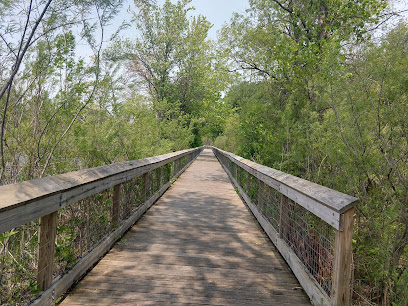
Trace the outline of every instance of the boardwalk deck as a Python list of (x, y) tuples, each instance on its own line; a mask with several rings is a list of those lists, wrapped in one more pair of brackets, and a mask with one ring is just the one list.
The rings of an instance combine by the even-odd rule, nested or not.
[(197, 159), (159, 200), (73, 290), (63, 301), (61, 305), (108, 305), (117, 304), (130, 305), (189, 304), (230, 305), (310, 305), (309, 300), (285, 262), (260, 228), (235, 191), (226, 174), (210, 150), (205, 150)]

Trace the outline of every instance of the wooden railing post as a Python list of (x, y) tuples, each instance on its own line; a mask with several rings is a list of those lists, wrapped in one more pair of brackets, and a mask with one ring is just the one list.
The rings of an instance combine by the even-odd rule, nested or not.
[(352, 286), (351, 282), (352, 272), (352, 238), (354, 218), (354, 208), (351, 208), (342, 215), (343, 219), (343, 231), (336, 230), (335, 239), (335, 243), (332, 284), (333, 291), (332, 296), (332, 305), (351, 305), (351, 296)]
[(119, 223), (120, 205), (120, 198), (121, 184), (119, 184), (114, 186), (112, 204), (113, 204), (112, 209), (112, 224), (114, 225)]
[(288, 197), (282, 194), (281, 195), (281, 204), (280, 209), (279, 228), (279, 238), (282, 239), (283, 239), (284, 231), (284, 224), (286, 221), (284, 220), (285, 216), (285, 213), (287, 213), (288, 203)]
[(55, 248), (56, 231), (57, 221), (57, 212), (53, 212), (40, 218), (39, 234), (38, 253), (38, 262), (37, 285), (39, 290), (43, 291), (47, 289), (52, 284), (53, 276), (53, 267)]

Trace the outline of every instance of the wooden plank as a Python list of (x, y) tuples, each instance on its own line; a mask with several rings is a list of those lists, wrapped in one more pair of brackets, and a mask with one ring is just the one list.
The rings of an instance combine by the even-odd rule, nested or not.
[(333, 267), (333, 284), (332, 305), (345, 305), (347, 306), (352, 304), (351, 298), (352, 288), (351, 280), (352, 276), (352, 238), (354, 218), (354, 207), (344, 213), (344, 231), (336, 231), (335, 238), (335, 257)]
[(121, 163), (68, 173), (45, 178), (22, 182), (15, 184), (0, 186), (0, 233), (4, 232), (41, 217), (90, 196), (157, 168), (182, 156), (184, 156), (195, 150), (202, 150), (198, 148), (171, 153), (156, 157), (149, 158), (123, 163)]
[(181, 263), (185, 266), (189, 266), (194, 268), (199, 267), (214, 268), (221, 268), (229, 272), (230, 269), (235, 270), (242, 270), (260, 273), (264, 273), (281, 272), (281, 274), (290, 273), (281, 257), (276, 255), (276, 253), (271, 254), (272, 259), (280, 262), (276, 265), (271, 265), (270, 259), (252, 257), (250, 262), (232, 255), (228, 256), (217, 256), (196, 254), (174, 253), (163, 253), (142, 251), (138, 252), (126, 252), (115, 252), (104, 257), (104, 262), (115, 264), (119, 262), (125, 265), (130, 265), (136, 263), (142, 266), (146, 266), (152, 264), (164, 265), (178, 267)]
[(252, 292), (239, 287), (242, 290), (235, 290), (232, 288), (227, 288), (231, 290), (226, 290), (226, 288), (219, 288), (215, 286), (207, 286), (204, 288), (197, 289), (193, 288), (181, 288), (177, 286), (171, 286), (172, 291), (170, 295), (167, 291), (166, 293), (168, 287), (150, 286), (138, 286), (123, 284), (120, 285), (99, 283), (90, 283), (80, 284), (76, 289), (77, 295), (83, 295), (94, 294), (101, 298), (111, 296), (119, 293), (121, 297), (130, 297), (135, 300), (148, 299), (156, 300), (152, 295), (163, 295), (163, 298), (177, 295), (177, 301), (181, 301), (181, 297), (194, 299), (199, 298), (203, 298), (207, 299), (211, 298), (218, 299), (222, 299), (226, 301), (236, 301), (237, 299), (250, 303), (269, 302), (274, 299), (282, 301), (289, 300), (294, 296), (293, 302), (296, 302), (297, 292), (294, 290), (288, 289), (284, 290), (280, 289), (261, 290), (265, 288), (254, 288), (259, 290), (258, 291)]
[[(162, 195), (169, 187), (171, 185), (167, 182), (159, 191), (154, 193), (153, 196), (138, 208), (133, 215), (123, 222), (121, 226), (115, 230), (103, 241), (84, 257), (78, 261), (76, 265), (65, 275), (55, 280), (53, 284), (36, 299), (32, 304), (35, 305), (51, 305), (73, 285), (77, 281), (85, 274), (87, 270), (93, 266), (114, 244), (130, 228)], [(192, 162), (190, 162), (176, 174), (177, 178), (183, 171), (189, 167)]]
[(53, 270), (55, 247), (56, 232), (57, 220), (57, 211), (50, 214), (40, 218), (39, 232), (38, 255), (37, 283), (38, 289), (42, 291), (46, 289), (51, 285), (53, 278)]
[[(63, 303), (74, 305), (78, 300), (84, 305), (88, 305), (93, 302), (94, 304), (99, 299), (99, 305), (111, 305), (115, 303), (125, 305), (139, 305), (141, 302), (146, 301), (153, 302), (154, 305), (165, 303), (167, 306), (170, 302), (178, 305), (182, 305), (191, 303), (195, 305), (290, 305), (311, 305), (305, 301), (299, 302), (296, 297), (286, 296), (281, 293), (278, 293), (269, 299), (250, 299), (243, 296), (246, 292), (236, 292), (235, 296), (231, 297), (219, 297), (216, 295), (209, 292), (200, 296), (194, 295), (183, 295), (184, 290), (172, 293), (165, 292), (163, 293), (137, 293), (127, 292), (123, 294), (119, 291), (108, 291), (78, 290), (81, 294), (79, 299), (77, 300), (73, 297), (68, 297), (66, 302)], [(96, 293), (99, 295), (92, 295), (92, 293)]]
[(297, 280), (292, 277), (281, 277), (274, 280), (276, 281), (267, 282), (263, 279), (251, 279), (249, 278), (235, 279), (231, 277), (224, 277), (219, 279), (211, 278), (207, 282), (203, 282), (204, 277), (198, 278), (186, 275), (184, 276), (171, 276), (155, 274), (150, 275), (145, 278), (135, 278), (118, 275), (105, 276), (107, 275), (97, 274), (92, 271), (80, 283), (90, 283), (121, 284), (125, 284), (143, 286), (151, 286), (153, 282), (155, 286), (160, 287), (175, 288), (185, 288), (210, 287), (216, 286), (223, 289), (231, 291), (239, 290), (242, 288), (258, 288), (258, 290), (273, 290), (277, 283), (285, 285), (282, 289), (286, 288), (292, 291), (298, 284)]

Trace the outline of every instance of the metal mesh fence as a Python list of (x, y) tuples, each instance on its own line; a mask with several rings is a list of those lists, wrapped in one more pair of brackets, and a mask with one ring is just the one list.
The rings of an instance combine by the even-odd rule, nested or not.
[(287, 205), (282, 205), (281, 230), (281, 237), (288, 245), (302, 262), (308, 270), (329, 296), (331, 296), (332, 288), (332, 278), (334, 254), (334, 247), (335, 229), (322, 220), (299, 205), (288, 199)]
[(113, 227), (111, 217), (113, 187), (100, 193), (96, 194), (62, 209), (58, 213), (57, 225), (56, 244), (53, 271), (54, 276), (62, 274), (69, 269), (83, 256), (91, 250), (106, 236), (110, 233)]
[(220, 161), (227, 169), (252, 202), (269, 222), (284, 241), (289, 246), (326, 293), (331, 297), (332, 289), (332, 281), (334, 254), (334, 249), (335, 229), (324, 221), (317, 217), (306, 209), (294, 202), (282, 196), (280, 192), (275, 189), (251, 174), (225, 156), (216, 152), (217, 157)]
[(125, 220), (131, 216), (132, 214), (144, 201), (143, 191), (145, 186), (143, 181), (141, 177), (136, 177), (126, 182), (121, 184), (120, 191), (120, 221)]
[(280, 225), (279, 222), (280, 218), (281, 202), (281, 194), (273, 188), (266, 184), (261, 181), (259, 181), (260, 186), (259, 190), (257, 206), (260, 212), (262, 213), (275, 229), (278, 233)]
[[(130, 217), (140, 206), (174, 178), (183, 168), (199, 154), (202, 150), (197, 150), (184, 156), (148, 172), (141, 176), (133, 178), (121, 184), (119, 190), (119, 209), (116, 213), (113, 208), (113, 202), (115, 198), (115, 187), (113, 187), (59, 210), (57, 215), (54, 262), (41, 269), (52, 269), (53, 279), (69, 271), (81, 258), (92, 250), (112, 232), (123, 221)], [(39, 221), (37, 220), (0, 234), (0, 305), (24, 305), (37, 296), (39, 292), (37, 284), (39, 245)], [(45, 249), (54, 247), (50, 242), (40, 246)]]
[(38, 220), (24, 225), (7, 232), (0, 234), (0, 305), (24, 305), (39, 293), (36, 282), (37, 270), (37, 266), (38, 224)]

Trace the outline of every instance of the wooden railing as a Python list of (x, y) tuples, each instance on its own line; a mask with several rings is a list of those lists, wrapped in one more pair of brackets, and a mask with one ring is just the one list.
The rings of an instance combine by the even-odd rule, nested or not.
[(68, 173), (4, 186), (0, 186), (0, 289), (0, 304), (25, 304), (31, 300), (35, 304), (51, 305), (103, 255), (168, 188), (172, 180), (181, 174), (203, 149), (200, 147), (159, 156)]
[(213, 151), (236, 186), (239, 192), (263, 228), (287, 262), (307, 294), (315, 305), (351, 305), (352, 247), (352, 235), (354, 207), (358, 199), (322, 186), (256, 163), (217, 148), (212, 147)]

